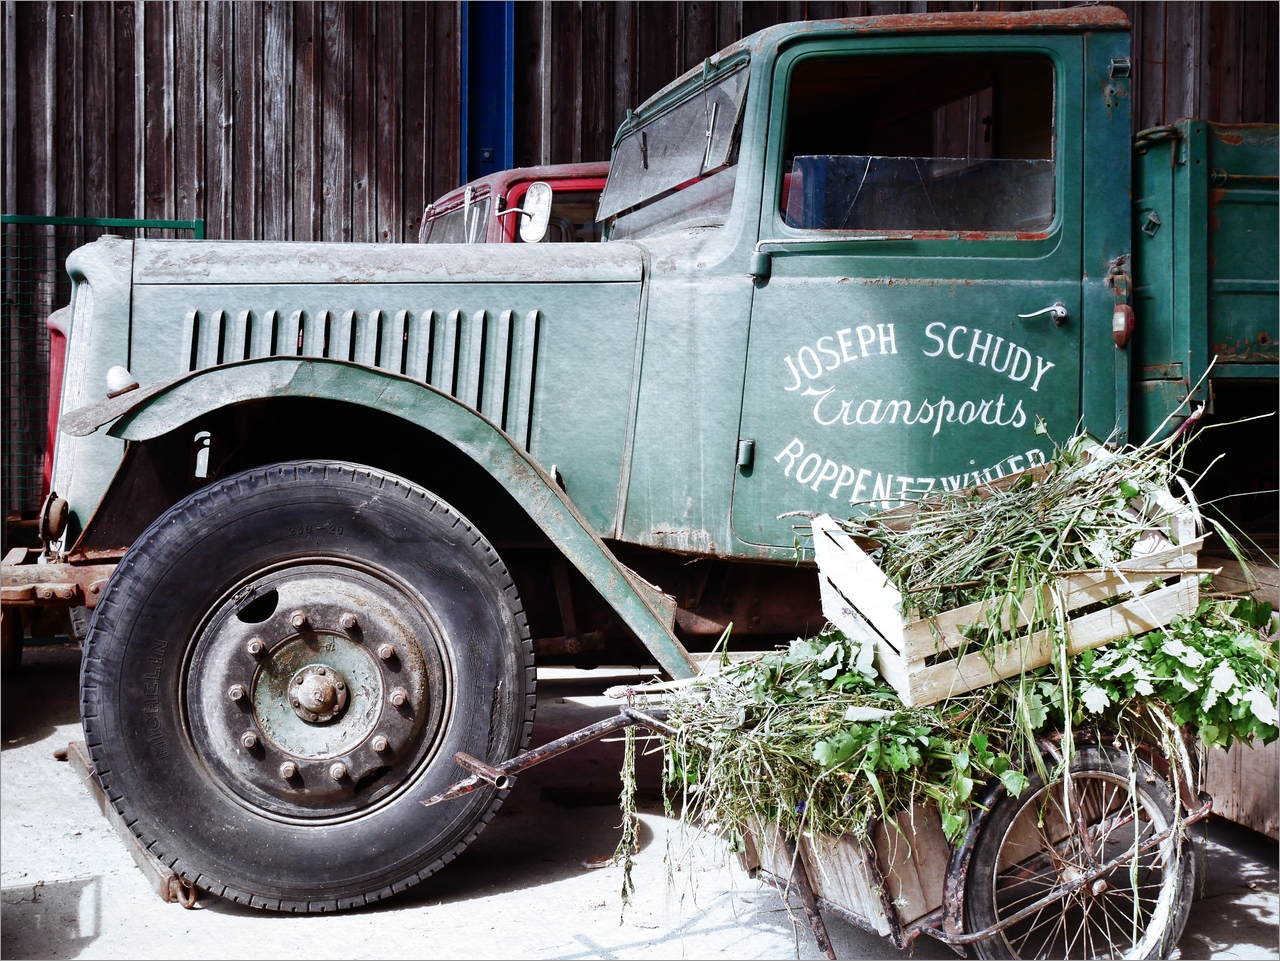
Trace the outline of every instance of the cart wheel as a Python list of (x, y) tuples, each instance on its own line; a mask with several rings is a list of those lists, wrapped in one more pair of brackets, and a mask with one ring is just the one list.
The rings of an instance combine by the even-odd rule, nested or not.
[[(1012, 921), (1016, 914), (1092, 871), (1143, 846), (1174, 824), (1176, 802), (1167, 784), (1145, 761), (1111, 749), (1087, 747), (1077, 750), (1070, 765), (1073, 804), (1066, 803), (1064, 781), (1047, 786), (1036, 776), (1019, 799), (1004, 794), (990, 813), (976, 841), (966, 885), (966, 929), (974, 932), (1007, 920), (1008, 927), (975, 945), (982, 958), (1152, 958), (1168, 956), (1183, 931), (1195, 887), (1196, 859), (1187, 837), (1174, 834), (1122, 865)], [(1079, 815), (1073, 819), (1064, 815), (1071, 808)]]
[(453, 761), (459, 751), (496, 764), (527, 744), (533, 721), (534, 683), (531, 642), (515, 587), (494, 550), (463, 516), (419, 486), (376, 470), (333, 462), (306, 462), (253, 469), (216, 482), (178, 503), (150, 526), (122, 561), (102, 596), (85, 644), (81, 697), (86, 742), (105, 792), (143, 843), (186, 881), (216, 895), (273, 910), (319, 913), (364, 904), (407, 888), (455, 858), (493, 817), (505, 793), (489, 788), (429, 809), (420, 804), (466, 774)]

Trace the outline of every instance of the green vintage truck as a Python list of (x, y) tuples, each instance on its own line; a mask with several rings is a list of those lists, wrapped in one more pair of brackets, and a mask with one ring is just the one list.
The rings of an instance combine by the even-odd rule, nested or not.
[(787, 24), (757, 33), (710, 58), (632, 112), (618, 131), (599, 213), (607, 242), (587, 245), (379, 245), (101, 240), (68, 258), (74, 298), (57, 320), (69, 334), (44, 562), (6, 565), (7, 604), (78, 603), (93, 609), (82, 673), (84, 733), (102, 786), (144, 845), (201, 889), (267, 909), (322, 912), (366, 903), (413, 885), (459, 854), (493, 816), (505, 794), (492, 787), (428, 809), (419, 804), (462, 776), (455, 752), (497, 764), (528, 743), (534, 716), (535, 663), (657, 662), (672, 677), (686, 676), (730, 621), (735, 643), (762, 646), (822, 627), (817, 585), (788, 512), (856, 513), (987, 481), (1042, 462), (1050, 448), (1038, 422), (1063, 439), (1082, 423), (1097, 436), (1139, 440), (1228, 395), (1273, 410), (1277, 368), (1277, 135), (1275, 126), (1225, 127), (1197, 120), (1131, 135), (1129, 23), (1111, 7), (1013, 13), (929, 14)]

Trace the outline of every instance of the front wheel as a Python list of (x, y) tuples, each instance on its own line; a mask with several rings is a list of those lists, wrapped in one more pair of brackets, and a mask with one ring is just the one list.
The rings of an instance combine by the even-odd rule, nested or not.
[(492, 818), (504, 795), (489, 789), (427, 809), (419, 803), (465, 775), (452, 759), (458, 750), (497, 764), (528, 743), (534, 713), (534, 679), (530, 638), (514, 585), (493, 549), (463, 516), (419, 486), (385, 473), (341, 463), (307, 461), (251, 470), (212, 484), (172, 507), (130, 548), (103, 594), (86, 640), (82, 672), (82, 710), (86, 740), (100, 782), (142, 843), (189, 881), (216, 894), (268, 909), (314, 912), (360, 905), (411, 886), (455, 857)]
[[(965, 891), (966, 930), (977, 932), (1002, 921), (1009, 926), (975, 945), (981, 958), (1165, 958), (1181, 936), (1195, 888), (1196, 860), (1188, 840), (1175, 831), (1162, 841), (1150, 843), (1175, 825), (1177, 801), (1165, 781), (1142, 759), (1109, 748), (1083, 747), (1072, 756), (1069, 793), (1062, 779), (1048, 786), (1037, 776), (1019, 798), (1004, 794), (991, 811), (975, 843)], [(1071, 883), (1118, 859), (1125, 862), (1083, 885)], [(1019, 919), (1012, 920), (1040, 901), (1047, 901)], [(1046, 898), (1068, 887), (1071, 893)]]

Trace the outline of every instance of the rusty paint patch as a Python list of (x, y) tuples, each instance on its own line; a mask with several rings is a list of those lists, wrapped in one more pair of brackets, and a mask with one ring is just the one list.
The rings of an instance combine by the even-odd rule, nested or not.
[(1270, 123), (1230, 124), (1216, 124), (1208, 121), (1209, 132), (1219, 141), (1230, 146), (1238, 146), (1247, 144), (1265, 146), (1276, 145), (1278, 132), (1277, 125)]

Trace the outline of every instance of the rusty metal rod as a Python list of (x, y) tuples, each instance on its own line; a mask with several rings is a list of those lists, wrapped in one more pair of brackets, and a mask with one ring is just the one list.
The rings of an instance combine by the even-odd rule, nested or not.
[[(647, 727), (656, 732), (671, 737), (676, 737), (680, 733), (677, 729), (664, 723), (653, 715), (644, 713), (630, 707), (624, 707), (620, 713), (629, 718), (634, 724)], [(656, 713), (665, 713), (665, 709), (659, 709)]]
[(493, 767), (463, 752), (457, 752), (454, 756), (455, 762), (461, 767), (472, 772), (481, 779), (491, 784), (499, 790), (505, 790), (513, 785), (515, 778), (509, 776), (501, 770)]
[[(593, 724), (516, 756), (496, 766), (490, 766), (466, 755), (467, 762), (455, 759), (465, 769), (475, 772), (472, 776), (452, 785), (443, 792), (421, 802), (425, 807), (471, 793), (486, 783), (497, 786), (495, 779), (500, 776), (509, 778), (508, 785), (514, 780), (512, 776), (616, 730), (635, 725), (641, 725), (673, 736), (677, 732), (656, 717), (625, 706), (618, 715)], [(665, 714), (665, 710), (657, 710), (654, 714)]]

